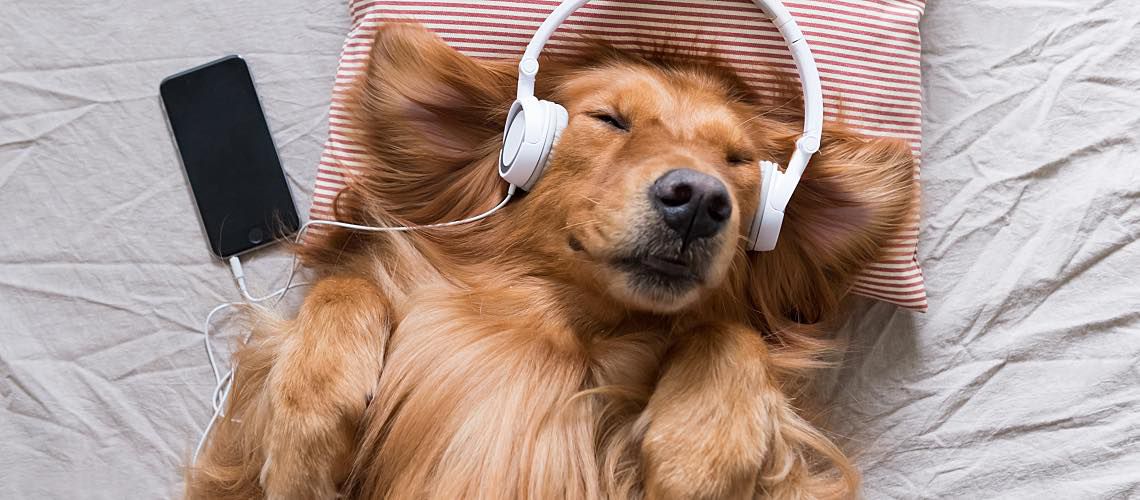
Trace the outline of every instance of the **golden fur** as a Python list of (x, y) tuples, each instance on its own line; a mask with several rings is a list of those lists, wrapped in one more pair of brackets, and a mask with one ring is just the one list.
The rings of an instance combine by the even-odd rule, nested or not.
[[(261, 317), (249, 342), (239, 349), (234, 392), (197, 465), (188, 471), (187, 498), (405, 498), (841, 498), (854, 496), (859, 478), (842, 452), (797, 409), (801, 389), (829, 346), (823, 331), (858, 270), (879, 256), (882, 244), (904, 224), (915, 200), (911, 153), (902, 142), (864, 138), (830, 122), (821, 147), (791, 203), (778, 248), (762, 255), (743, 251), (749, 215), (756, 210), (760, 160), (786, 161), (803, 116), (796, 90), (756, 96), (739, 78), (709, 57), (657, 51), (638, 56), (595, 44), (572, 56), (544, 61), (538, 93), (566, 106), (571, 118), (545, 174), (533, 191), (479, 224), (413, 233), (375, 235), (336, 230), (298, 251), (322, 277), (292, 321)], [(351, 97), (354, 125), (371, 162), (337, 201), (339, 219), (373, 225), (422, 224), (454, 220), (487, 210), (501, 200), (506, 188), (495, 172), (503, 121), (516, 87), (514, 62), (467, 59), (418, 26), (392, 23), (378, 32), (367, 71)], [(647, 287), (612, 265), (614, 259), (644, 245), (654, 216), (645, 199), (646, 185), (679, 164), (718, 178), (729, 188), (733, 211), (725, 234), (704, 242), (703, 280), (683, 290)], [(626, 132), (597, 117), (616, 116), (629, 125)]]

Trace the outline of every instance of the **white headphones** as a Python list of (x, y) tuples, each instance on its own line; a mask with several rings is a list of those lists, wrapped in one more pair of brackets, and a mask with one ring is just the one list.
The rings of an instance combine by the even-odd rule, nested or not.
[[(539, 69), (538, 57), (555, 30), (575, 11), (589, 0), (564, 0), (541, 25), (528, 45), (520, 62), (517, 97), (508, 114), (499, 165), (499, 175), (514, 187), (529, 191), (542, 175), (552, 149), (569, 121), (566, 108), (556, 103), (537, 99), (534, 95), (535, 78)], [(798, 140), (787, 169), (782, 173), (772, 162), (760, 162), (762, 181), (759, 205), (750, 225), (749, 249), (753, 251), (769, 251), (775, 247), (788, 203), (811, 157), (819, 150), (823, 124), (823, 95), (817, 67), (803, 34), (788, 11), (779, 0), (753, 0), (776, 25), (792, 53), (801, 81), (805, 104), (805, 120), (803, 134)]]

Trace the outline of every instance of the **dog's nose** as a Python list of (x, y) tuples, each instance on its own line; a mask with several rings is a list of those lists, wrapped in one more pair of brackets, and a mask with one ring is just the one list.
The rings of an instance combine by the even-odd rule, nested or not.
[(715, 177), (685, 168), (669, 171), (656, 180), (650, 191), (651, 198), (667, 224), (686, 240), (705, 238), (716, 234), (722, 229), (732, 213), (732, 207), (727, 189), (723, 182)]

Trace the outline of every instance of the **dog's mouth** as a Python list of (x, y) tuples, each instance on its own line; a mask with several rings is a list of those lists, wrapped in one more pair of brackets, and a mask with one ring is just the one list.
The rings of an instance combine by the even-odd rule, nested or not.
[(611, 267), (623, 273), (626, 290), (639, 298), (658, 305), (675, 304), (684, 297), (690, 297), (698, 289), (707, 284), (713, 270), (720, 242), (710, 239), (686, 243), (667, 230), (645, 231), (640, 237), (626, 246), (627, 250), (611, 260)]
[(628, 256), (617, 259), (613, 264), (618, 268), (650, 284), (663, 285), (668, 285), (667, 288), (688, 288), (701, 283), (703, 273), (699, 271), (699, 266), (695, 266), (691, 259), (676, 256), (648, 254), (650, 255)]
[(610, 266), (623, 274), (623, 278), (617, 281), (613, 290), (621, 297), (640, 308), (669, 313), (674, 312), (692, 302), (707, 283), (712, 270), (712, 254), (701, 251), (693, 251), (691, 245), (687, 252), (669, 251), (663, 248), (653, 248), (654, 251), (636, 251), (611, 261)]
[(606, 277), (608, 290), (617, 298), (639, 309), (668, 313), (679, 311), (699, 298), (703, 290), (718, 286), (718, 281), (723, 277), (726, 266), (726, 247), (728, 238), (724, 236), (687, 241), (659, 221), (652, 221), (640, 225), (640, 229), (606, 248), (590, 248), (573, 235), (567, 240), (570, 250), (581, 253), (611, 271), (600, 275)]

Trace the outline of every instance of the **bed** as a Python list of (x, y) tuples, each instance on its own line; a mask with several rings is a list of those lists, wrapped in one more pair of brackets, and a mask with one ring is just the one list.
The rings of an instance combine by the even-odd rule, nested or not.
[[(866, 498), (1140, 498), (1140, 167), (1140, 3), (1130, 1), (930, 0), (923, 23), (925, 114), (923, 173), (924, 216), (919, 255), (925, 269), (930, 308), (924, 315), (857, 298), (841, 331), (851, 347), (827, 392), (834, 402), (832, 418), (864, 472)], [(0, 358), (0, 484), (5, 498), (166, 498), (180, 495), (180, 469), (208, 416), (213, 382), (201, 345), (201, 323), (212, 306), (237, 296), (226, 267), (210, 257), (156, 95), (161, 77), (227, 53), (242, 53), (251, 66), (299, 208), (305, 213), (326, 126), (332, 80), (349, 18), (342, 0), (150, 2), (135, 0), (102, 3), (0, 1)], [(283, 282), (287, 256), (273, 251), (257, 254), (246, 267), (253, 286), (263, 290)], [(223, 317), (224, 340), (240, 332), (239, 322)]]

